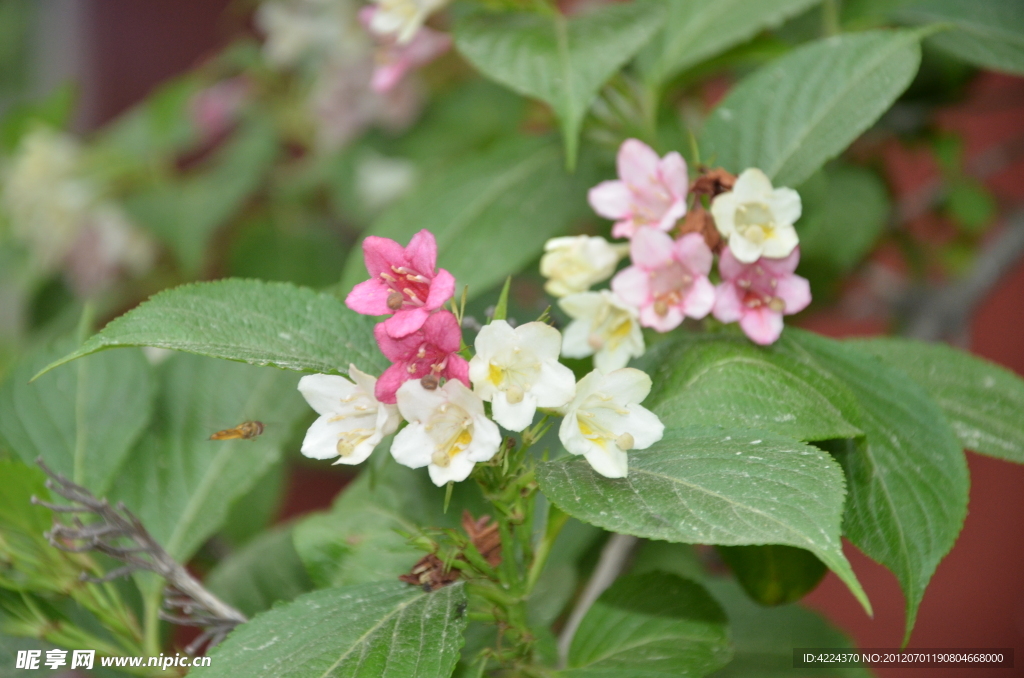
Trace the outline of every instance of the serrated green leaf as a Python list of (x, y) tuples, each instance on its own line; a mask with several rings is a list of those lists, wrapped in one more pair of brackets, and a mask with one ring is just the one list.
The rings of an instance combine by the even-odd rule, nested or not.
[(777, 185), (798, 186), (829, 159), (837, 155), (881, 116), (912, 81), (920, 61), (920, 31), (886, 30), (840, 35), (810, 43), (773, 62), (741, 81), (715, 109), (700, 136), (702, 156), (736, 173), (751, 167), (761, 168)]
[(902, 339), (882, 338), (849, 342), (858, 348), (874, 355), (890, 366), (908, 375), (928, 393), (942, 409), (963, 446), (979, 453), (1018, 463), (1024, 463), (1024, 380), (1006, 369), (982, 359), (944, 345)]
[(254, 280), (227, 279), (213, 282), (188, 284), (162, 292), (110, 323), (75, 351), (47, 366), (44, 372), (77, 358), (111, 348), (127, 346), (153, 346), (259, 365), (270, 365), (290, 370), (338, 374), (347, 372), (350, 363), (371, 374), (382, 372), (388, 365), (372, 338), (373, 319), (351, 312), (336, 297), (286, 283), (270, 283)]
[(731, 335), (689, 337), (655, 347), (651, 374), (654, 387), (646, 402), (667, 427), (708, 426), (741, 427), (767, 430), (799, 440), (817, 440), (858, 436), (862, 432), (843, 414), (857, 411), (856, 400), (841, 382), (778, 351), (753, 345), (745, 338)]
[(685, 2), (669, 2), (664, 27), (638, 55), (638, 64), (646, 82), (659, 87), (687, 68), (723, 52), (754, 37), (760, 31), (778, 26), (787, 19), (800, 13), (821, 0), (760, 0), (754, 3), (744, 0), (689, 0)]
[(871, 607), (841, 549), (840, 529), (845, 491), (842, 470), (828, 455), (817, 449), (779, 435), (739, 429), (667, 429), (663, 440), (648, 449), (629, 453), (629, 478), (612, 480), (598, 475), (583, 458), (541, 464), (536, 473), (544, 495), (572, 516), (611, 531), (676, 542), (727, 545), (782, 544), (809, 549), (844, 580), (868, 611)]
[(267, 610), (277, 601), (291, 601), (299, 595), (313, 589), (313, 584), (310, 580), (292, 542), (292, 525), (276, 528), (263, 533), (240, 550), (230, 555), (218, 564), (204, 579), (205, 586), (213, 593), (248, 616)]
[(466, 623), (464, 585), (460, 583), (429, 593), (400, 582), (380, 582), (364, 585), (315, 591), (264, 613), (238, 628), (211, 653), (211, 666), (197, 669), (190, 674), (196, 678), (233, 678), (240, 675), (249, 678), (424, 678), (449, 678), (458, 659)]
[(664, 16), (664, 4), (652, 0), (643, 0), (626, 4), (615, 4), (569, 19), (557, 13), (529, 13), (475, 14), (457, 24), (454, 33), (456, 46), (463, 56), (486, 76), (524, 95), (542, 100), (553, 108), (561, 124), (569, 167), (574, 168), (582, 122), (602, 86), (647, 42), (661, 24)]
[(77, 341), (66, 339), (50, 345), (38, 347), (14, 368), (0, 388), (0, 439), (28, 465), (40, 457), (55, 471), (102, 496), (151, 417), (156, 383), (150, 366), (139, 349), (94, 356), (29, 382), (41, 368), (75, 348)]
[[(135, 447), (111, 491), (114, 500), (121, 500), (140, 518), (154, 538), (179, 562), (187, 561), (197, 548), (222, 525), (233, 502), (246, 493), (279, 458), (295, 421), (309, 410), (297, 390), (297, 374), (180, 354), (171, 357), (159, 367), (162, 383), (154, 425)], [(226, 425), (236, 425), (250, 419), (265, 422), (265, 433), (252, 440), (209, 440), (210, 434)]]
[(654, 572), (620, 578), (595, 602), (582, 621), (570, 647), (567, 666), (559, 675), (568, 678), (602, 678), (627, 675), (633, 678), (662, 678), (669, 676), (697, 678), (708, 674), (725, 665), (731, 657), (726, 617), (714, 599), (699, 585), (671, 574)]
[(799, 600), (817, 586), (827, 572), (827, 567), (816, 557), (806, 550), (780, 545), (760, 545), (756, 546), (718, 546), (717, 550), (723, 561), (727, 564), (749, 596), (762, 605), (774, 606)]
[(897, 17), (916, 23), (953, 23), (955, 30), (939, 32), (928, 40), (935, 46), (976, 66), (1018, 75), (1024, 75), (1024, 3), (1020, 0), (921, 0), (898, 10)]
[[(587, 181), (579, 176), (569, 176), (560, 166), (557, 147), (548, 140), (516, 139), (463, 162), (427, 182), (392, 208), (386, 211), (366, 234), (391, 238), (404, 245), (422, 228), (435, 234), (438, 247), (438, 266), (449, 270), (455, 277), (459, 289), (468, 285), (470, 298), (485, 292), (536, 258), (549, 238), (567, 232), (574, 218), (585, 213)], [(346, 263), (342, 287), (347, 291), (367, 277), (362, 248), (353, 248)]]
[(856, 444), (844, 444), (837, 456), (846, 473), (849, 494), (844, 519), (844, 533), (859, 549), (894, 572), (905, 594), (907, 611), (906, 636), (909, 640), (924, 591), (939, 562), (953, 546), (965, 519), (968, 495), (968, 471), (962, 449), (939, 408), (919, 385), (851, 344), (846, 344), (789, 328), (782, 339), (792, 350), (802, 352), (847, 384), (861, 403), (860, 425), (867, 437)]

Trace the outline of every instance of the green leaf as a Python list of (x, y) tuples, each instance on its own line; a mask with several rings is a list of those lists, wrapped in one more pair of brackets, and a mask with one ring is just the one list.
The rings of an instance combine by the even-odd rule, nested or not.
[(474, 14), (455, 26), (455, 44), (463, 56), (486, 76), (521, 94), (542, 100), (552, 107), (561, 124), (569, 168), (575, 167), (579, 135), (583, 120), (601, 88), (650, 38), (663, 22), (664, 4), (651, 0), (643, 0), (626, 4), (615, 4), (569, 19), (555, 12), (549, 14), (531, 13)]
[(290, 370), (338, 374), (347, 372), (350, 363), (371, 374), (382, 372), (388, 365), (372, 338), (373, 319), (350, 312), (336, 297), (286, 283), (269, 283), (253, 280), (228, 279), (218, 281), (185, 285), (162, 292), (109, 324), (75, 351), (47, 366), (43, 372), (80, 357), (110, 348), (126, 346), (154, 346), (260, 365), (270, 365)]
[(105, 492), (151, 417), (155, 392), (155, 380), (148, 362), (139, 350), (124, 351), (91, 357), (76, 364), (47, 374), (30, 384), (31, 377), (45, 366), (75, 348), (77, 341), (66, 339), (47, 346), (39, 347), (14, 368), (0, 388), (0, 439), (28, 465), (40, 457), (55, 471), (102, 496)]
[(817, 440), (858, 436), (862, 433), (843, 413), (857, 411), (856, 400), (841, 382), (771, 348), (756, 347), (743, 337), (729, 335), (691, 337), (660, 345), (654, 349), (650, 372), (655, 386), (646, 403), (670, 428), (709, 425), (763, 429), (800, 440)]
[(207, 243), (213, 232), (235, 214), (259, 187), (265, 174), (273, 164), (278, 155), (278, 142), (272, 121), (254, 115), (236, 133), (205, 172), (176, 183), (163, 182), (126, 200), (125, 207), (139, 223), (170, 245), (186, 270), (196, 273), (202, 265)]
[(628, 479), (610, 479), (598, 475), (583, 458), (541, 464), (536, 473), (544, 495), (572, 516), (611, 531), (674, 542), (728, 545), (780, 544), (809, 549), (842, 578), (868, 611), (871, 607), (841, 549), (840, 531), (845, 491), (841, 469), (825, 452), (776, 434), (741, 430), (703, 429), (667, 429), (664, 438), (649, 449), (630, 453)]
[[(246, 493), (279, 458), (295, 421), (309, 410), (298, 392), (296, 374), (183, 354), (173, 356), (161, 365), (162, 386), (154, 427), (149, 430), (132, 452), (114, 486), (113, 495), (137, 514), (154, 538), (177, 560), (186, 562), (198, 547), (222, 525), (233, 502)], [(249, 420), (259, 420), (265, 423), (265, 432), (255, 439), (214, 441), (208, 439), (213, 431)]]
[(329, 513), (317, 514), (304, 519), (296, 526), (294, 536), (295, 548), (315, 584), (319, 587), (346, 585), (393, 579), (407, 572), (425, 553), (407, 543), (408, 539), (397, 532), (416, 533), (419, 525), (409, 515), (419, 514), (421, 520), (440, 512), (439, 496), (413, 477), (418, 472), (389, 464), (386, 478), (378, 478), (375, 486), (371, 486), (370, 474), (365, 473), (343, 491)]
[(43, 500), (49, 500), (49, 493), (45, 486), (45, 476), (39, 468), (27, 466), (15, 460), (0, 460), (0, 518), (0, 587), (17, 591), (62, 591), (76, 585), (78, 571), (61, 552), (49, 545), (43, 534), (52, 528), (52, 513), (48, 508), (31, 504), (33, 494)]
[(708, 120), (701, 136), (701, 155), (735, 173), (753, 166), (762, 169), (777, 185), (798, 186), (825, 162), (841, 152), (884, 113), (912, 81), (920, 61), (920, 31), (886, 30), (840, 35), (810, 43), (773, 62), (743, 80), (717, 107)]
[(248, 616), (267, 610), (277, 601), (290, 601), (300, 595), (313, 589), (313, 584), (310, 580), (292, 542), (292, 527), (277, 527), (260, 535), (242, 549), (232, 554), (219, 563), (205, 578), (204, 583), (210, 591)]
[(812, 186), (801, 187), (803, 202), (803, 214), (797, 226), (800, 237), (801, 267), (811, 265), (824, 267), (835, 274), (845, 274), (854, 268), (874, 246), (885, 225), (890, 208), (886, 187), (875, 172), (852, 165), (826, 169), (821, 175), (821, 181)]
[(413, 678), (449, 678), (457, 662), (466, 624), (464, 584), (458, 583), (429, 594), (401, 582), (381, 582), (317, 591), (304, 595), (290, 603), (278, 606), (239, 627), (211, 653), (212, 665), (190, 672), (196, 678), (233, 678), (240, 675), (249, 678)]
[(800, 13), (821, 0), (760, 0), (754, 3), (743, 0), (689, 0), (685, 2), (669, 2), (664, 27), (638, 55), (638, 63), (646, 81), (653, 86), (659, 87), (684, 70), (750, 39), (763, 30), (779, 26), (787, 19)]
[(725, 579), (710, 578), (702, 582), (725, 610), (728, 617), (734, 649), (734, 659), (723, 669), (713, 674), (714, 678), (790, 678), (795, 675), (808, 678), (870, 678), (870, 672), (862, 668), (832, 667), (800, 669), (798, 674), (793, 668), (793, 647), (841, 648), (856, 649), (852, 642), (819, 615), (799, 605), (788, 605), (766, 608), (751, 602), (736, 583)]
[[(459, 288), (468, 284), (470, 297), (486, 292), (539, 256), (547, 239), (568, 231), (573, 220), (588, 210), (585, 198), (588, 182), (584, 177), (567, 175), (558, 162), (558, 149), (547, 140), (518, 138), (460, 163), (425, 183), (406, 198), (385, 212), (366, 234), (391, 238), (404, 245), (421, 229), (427, 229), (436, 236), (438, 247), (438, 266), (449, 270), (455, 277)], [(367, 277), (362, 248), (353, 248), (344, 271), (342, 288), (347, 291)]]
[(887, 338), (850, 342), (858, 348), (874, 355), (890, 366), (908, 375), (932, 397), (942, 410), (963, 446), (979, 453), (1018, 463), (1024, 463), (1024, 420), (1021, 415), (1024, 410), (1024, 380), (1006, 369), (984, 360), (941, 344)]
[(762, 605), (773, 606), (797, 601), (818, 586), (828, 569), (817, 557), (805, 550), (782, 545), (765, 545), (761, 546), (719, 546), (716, 551), (730, 568), (748, 595)]
[(898, 370), (892, 369), (850, 344), (845, 344), (802, 331), (789, 329), (782, 339), (796, 352), (801, 351), (847, 384), (861, 402), (860, 426), (867, 436), (862, 441), (839, 444), (838, 458), (846, 473), (849, 494), (844, 519), (844, 533), (861, 551), (894, 572), (904, 592), (907, 612), (906, 640), (910, 635), (925, 588), (940, 561), (952, 547), (960, 531), (966, 513), (968, 494), (968, 472), (962, 448), (939, 408), (926, 392)]
[(976, 66), (1017, 75), (1024, 75), (1024, 3), (1019, 0), (924, 0), (902, 8), (897, 13), (897, 17), (916, 23), (953, 23), (955, 30), (939, 32), (928, 40), (935, 46)]
[(558, 673), (567, 678), (601, 678), (627, 675), (631, 678), (663, 678), (667, 676), (701, 677), (723, 666), (731, 659), (726, 616), (711, 596), (699, 585), (671, 574), (652, 573), (622, 577), (600, 596), (584, 617), (570, 647), (567, 669)]

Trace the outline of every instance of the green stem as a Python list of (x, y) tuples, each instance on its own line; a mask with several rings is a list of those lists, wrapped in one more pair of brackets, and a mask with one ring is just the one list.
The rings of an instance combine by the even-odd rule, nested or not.
[(535, 555), (528, 574), (525, 590), (525, 595), (530, 596), (542, 572), (553, 545), (570, 516), (551, 504), (548, 513), (545, 534), (537, 547)]
[(151, 656), (159, 655), (161, 646), (160, 629), (160, 620), (159, 615), (162, 602), (162, 593), (160, 585), (145, 591), (143, 601), (144, 608), (143, 639), (143, 646), (146, 653)]
[(822, 28), (825, 36), (833, 36), (840, 34), (839, 5), (839, 0), (824, 0), (822, 7)]

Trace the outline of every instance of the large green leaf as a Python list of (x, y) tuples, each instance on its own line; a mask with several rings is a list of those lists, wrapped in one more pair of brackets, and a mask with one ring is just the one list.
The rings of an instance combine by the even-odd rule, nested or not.
[(645, 79), (654, 86), (660, 86), (685, 69), (754, 37), (760, 31), (780, 25), (784, 21), (822, 0), (762, 0), (752, 3), (747, 0), (688, 0), (668, 3), (668, 13), (662, 29), (638, 56), (638, 62)]
[(716, 550), (730, 568), (748, 595), (762, 605), (773, 606), (798, 600), (815, 588), (827, 572), (827, 568), (817, 557), (805, 550), (783, 545), (761, 545), (757, 546), (719, 546)]
[(939, 408), (924, 390), (903, 374), (852, 346), (806, 332), (789, 329), (783, 337), (785, 344), (811, 358), (845, 382), (861, 402), (860, 426), (866, 435), (865, 440), (839, 445), (838, 457), (847, 474), (848, 495), (844, 525), (845, 535), (866, 554), (892, 571), (900, 583), (906, 599), (907, 618), (906, 631), (908, 640), (926, 587), (940, 560), (951, 550), (965, 519), (968, 496), (968, 471), (962, 448)]
[(373, 320), (350, 311), (336, 297), (286, 283), (268, 283), (255, 280), (229, 279), (184, 285), (158, 294), (123, 316), (114, 320), (75, 351), (47, 366), (48, 370), (77, 358), (110, 348), (128, 346), (154, 346), (260, 365), (270, 365), (291, 370), (326, 373), (347, 373), (350, 362), (370, 374), (379, 373), (388, 366), (372, 338)]
[(223, 600), (248, 616), (269, 609), (276, 601), (289, 601), (314, 588), (292, 543), (292, 528), (288, 526), (273, 529), (257, 537), (243, 548), (224, 559), (207, 576), (204, 582), (208, 589)]
[(464, 584), (455, 584), (431, 593), (399, 582), (381, 582), (316, 591), (264, 613), (238, 628), (211, 653), (212, 663), (189, 674), (197, 678), (309, 678), (449, 678), (457, 661), (466, 623)]
[[(124, 501), (169, 553), (183, 562), (222, 525), (233, 502), (246, 493), (281, 455), (283, 445), (289, 440), (293, 423), (309, 410), (296, 389), (298, 376), (287, 372), (180, 354), (161, 364), (162, 389), (159, 396), (156, 423), (135, 447), (114, 486), (113, 497)], [(211, 432), (248, 420), (259, 420), (265, 423), (265, 432), (253, 440), (209, 441)]]
[(665, 5), (654, 0), (640, 0), (627, 4), (615, 4), (569, 19), (557, 13), (532, 13), (474, 14), (455, 26), (455, 43), (461, 54), (486, 76), (524, 95), (542, 100), (553, 108), (561, 124), (570, 168), (574, 166), (582, 121), (601, 88), (650, 38), (663, 22)]
[(592, 606), (582, 621), (570, 647), (567, 666), (559, 675), (574, 678), (605, 678), (609, 676), (629, 676), (633, 678), (663, 678), (670, 676), (697, 678), (724, 666), (732, 658), (725, 614), (711, 596), (699, 585), (671, 574), (653, 572), (619, 578)]
[(933, 344), (901, 339), (874, 339), (852, 342), (857, 347), (876, 356), (888, 365), (905, 373), (926, 390), (942, 409), (963, 446), (976, 452), (1019, 463), (1024, 463), (1024, 380), (1002, 367), (941, 344)]
[(826, 169), (802, 186), (800, 191), (803, 202), (803, 213), (797, 228), (800, 236), (801, 270), (809, 265), (824, 269), (833, 274), (845, 274), (854, 268), (872, 248), (881, 234), (889, 214), (890, 207), (885, 185), (875, 172), (851, 165)]
[(689, 337), (657, 346), (653, 352), (651, 375), (655, 386), (646, 402), (668, 427), (679, 428), (690, 426), (714, 425), (768, 430), (800, 440), (818, 440), (858, 436), (862, 432), (843, 413), (857, 412), (856, 400), (841, 382), (773, 349), (757, 347), (743, 337), (731, 335), (705, 336), (699, 338)]
[(897, 15), (901, 18), (918, 23), (952, 23), (956, 29), (938, 33), (928, 40), (935, 46), (980, 67), (1024, 76), (1024, 3), (1020, 0), (921, 0), (899, 10)]
[[(424, 184), (401, 202), (383, 214), (366, 234), (391, 238), (405, 245), (420, 229), (427, 229), (436, 236), (438, 247), (438, 265), (454, 274), (459, 288), (468, 284), (470, 296), (485, 292), (536, 258), (549, 238), (567, 232), (573, 220), (586, 212), (586, 182), (582, 177), (567, 175), (558, 162), (558, 149), (547, 140), (516, 139), (461, 163)], [(347, 261), (342, 286), (347, 291), (367, 277), (362, 248), (354, 248)]]
[(826, 161), (841, 152), (884, 113), (912, 81), (920, 61), (920, 32), (907, 30), (885, 30), (835, 36), (808, 44), (769, 64), (742, 81), (716, 108), (708, 120), (701, 136), (702, 155), (734, 172), (753, 167), (761, 168), (777, 185), (799, 185)]
[(13, 369), (0, 389), (0, 439), (29, 465), (40, 457), (55, 471), (101, 495), (105, 493), (133, 445), (148, 423), (152, 413), (155, 383), (150, 366), (140, 350), (129, 350), (90, 357), (74, 365), (49, 373), (30, 384), (32, 378), (41, 368), (74, 349), (77, 343), (70, 339), (37, 348)]
[(162, 182), (125, 200), (125, 206), (139, 224), (146, 227), (169, 245), (187, 270), (196, 272), (202, 265), (207, 242), (214, 231), (235, 214), (259, 187), (265, 174), (272, 165), (278, 155), (278, 141), (272, 121), (259, 116), (252, 116), (218, 154), (208, 170), (179, 182)]
[(540, 464), (536, 475), (546, 496), (568, 514), (611, 531), (676, 542), (729, 545), (784, 544), (810, 550), (844, 580), (868, 611), (871, 607), (841, 549), (840, 531), (845, 491), (842, 470), (825, 452), (796, 441), (770, 433), (724, 429), (667, 429), (664, 438), (649, 449), (630, 453), (628, 479), (610, 479), (598, 475), (583, 458)]

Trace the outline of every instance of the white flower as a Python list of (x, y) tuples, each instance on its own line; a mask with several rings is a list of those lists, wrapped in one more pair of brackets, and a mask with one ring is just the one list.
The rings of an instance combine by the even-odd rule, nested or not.
[(391, 450), (393, 456), (400, 463), (411, 468), (427, 466), (432, 481), (438, 486), (466, 479), (477, 462), (489, 461), (497, 452), (502, 440), (498, 427), (486, 416), (482, 400), (458, 380), (452, 378), (441, 387), (430, 390), (424, 388), (420, 380), (406, 381), (397, 392), (398, 409), (410, 424), (395, 437)]
[(645, 372), (632, 368), (624, 368), (605, 374), (594, 370), (577, 383), (575, 399), (565, 408), (565, 415), (559, 430), (559, 437), (566, 450), (574, 454), (582, 454), (599, 474), (612, 478), (625, 478), (628, 471), (627, 450), (647, 448), (662, 439), (664, 427), (657, 416), (639, 404), (648, 394), (651, 388), (651, 379)]
[(369, 50), (369, 41), (364, 37), (357, 20), (357, 6), (350, 0), (289, 0), (262, 3), (255, 13), (255, 23), (265, 38), (262, 54), (273, 67), (284, 68), (295, 66), (307, 58), (328, 56), (348, 60)]
[(374, 0), (379, 8), (374, 14), (369, 28), (378, 35), (396, 35), (397, 41), (401, 44), (408, 43), (423, 24), (429, 15), (444, 7), (450, 0)]
[(762, 256), (773, 258), (785, 258), (798, 246), (798, 236), (792, 224), (801, 216), (801, 199), (797, 192), (789, 188), (773, 189), (771, 182), (761, 170), (751, 167), (740, 174), (731, 192), (720, 194), (712, 202), (711, 211), (718, 229), (727, 240), (731, 251), (738, 261), (745, 263), (752, 263)]
[(540, 263), (541, 274), (548, 278), (545, 289), (549, 294), (558, 297), (586, 291), (593, 285), (608, 279), (615, 271), (616, 265), (629, 251), (629, 244), (613, 245), (601, 237), (581, 235), (572, 237), (562, 237), (549, 239), (545, 245), (545, 252)]
[(496, 320), (481, 329), (475, 341), (476, 354), (469, 363), (469, 376), (474, 386), (474, 392), (484, 400), (492, 402), (493, 418), (502, 426), (511, 431), (522, 431), (531, 424), (537, 407), (561, 407), (571, 400), (575, 391), (575, 378), (571, 370), (557, 361), (561, 345), (561, 336), (555, 328), (540, 322), (532, 322), (513, 328), (504, 320)]
[(581, 358), (593, 355), (595, 366), (604, 373), (624, 367), (631, 358), (642, 356), (645, 348), (637, 310), (627, 304), (611, 291), (603, 290), (595, 292), (584, 292), (563, 297), (559, 302), (560, 307), (575, 320), (564, 329), (562, 349), (563, 357)]
[(305, 376), (300, 380), (298, 388), (309, 404), (320, 416), (308, 430), (301, 448), (302, 455), (316, 459), (338, 458), (335, 464), (358, 464), (365, 460), (382, 439), (396, 430), (400, 421), (396, 406), (379, 403), (374, 395), (376, 379), (350, 365), (349, 372), (352, 382), (340, 376), (319, 374)]

